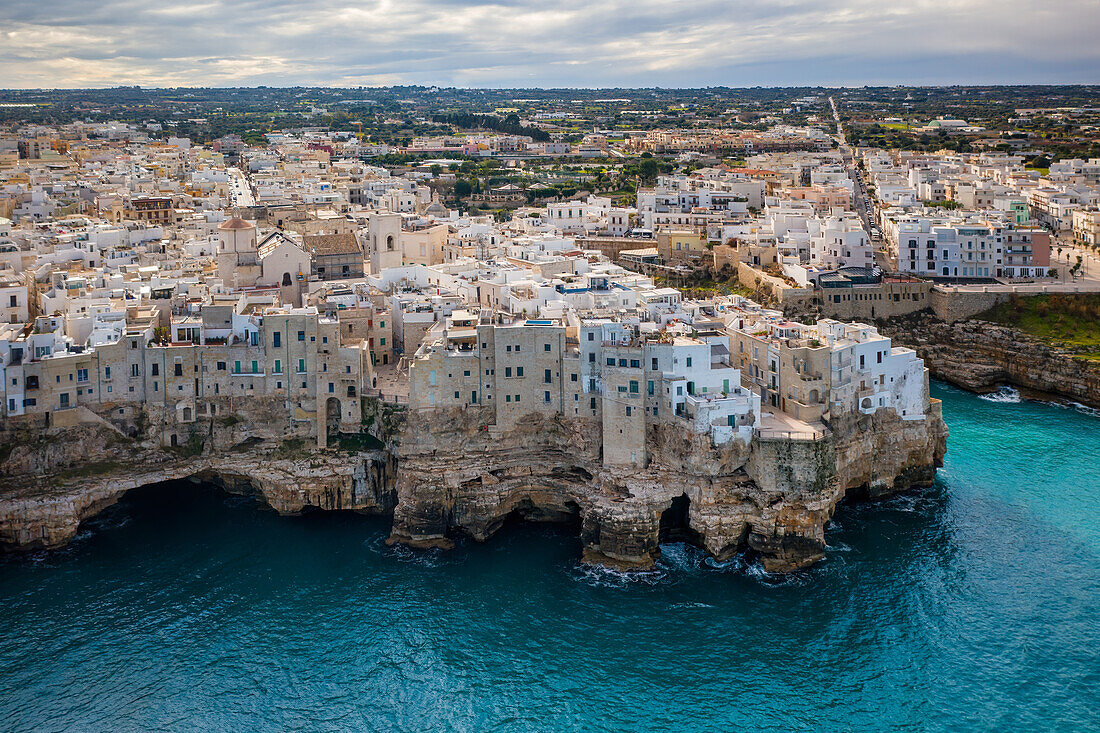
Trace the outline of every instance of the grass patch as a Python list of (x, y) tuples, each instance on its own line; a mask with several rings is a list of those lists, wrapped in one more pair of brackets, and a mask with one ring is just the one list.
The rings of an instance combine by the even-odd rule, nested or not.
[(384, 444), (376, 438), (369, 434), (363, 433), (350, 435), (340, 434), (337, 440), (335, 446), (340, 450), (348, 452), (357, 452), (365, 450), (375, 450), (383, 448)]
[(1014, 327), (1050, 345), (1067, 349), (1082, 359), (1095, 362), (1100, 361), (1100, 293), (1083, 294), (1047, 294), (1028, 297), (1020, 297), (1014, 294), (1011, 299), (979, 315), (974, 318)]
[(306, 446), (306, 440), (302, 438), (290, 438), (280, 442), (273, 452), (274, 455), (281, 458), (300, 458), (310, 453)]
[(89, 463), (61, 471), (55, 477), (56, 481), (63, 482), (79, 478), (88, 478), (103, 475), (114, 471), (118, 469), (122, 466), (121, 462), (108, 460)]

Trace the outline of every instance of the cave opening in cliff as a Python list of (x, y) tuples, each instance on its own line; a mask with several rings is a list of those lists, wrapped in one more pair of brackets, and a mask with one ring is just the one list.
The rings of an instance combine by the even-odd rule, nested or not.
[(513, 532), (532, 525), (539, 525), (549, 528), (556, 533), (579, 538), (582, 524), (582, 518), (579, 505), (571, 499), (561, 504), (536, 502), (529, 497), (524, 497), (509, 511), (488, 534), (495, 535), (501, 532)]
[(686, 493), (673, 499), (669, 507), (661, 513), (659, 524), (659, 543), (685, 543), (695, 546), (702, 546), (702, 538), (699, 532), (691, 528), (689, 516), (690, 510), (690, 500)]

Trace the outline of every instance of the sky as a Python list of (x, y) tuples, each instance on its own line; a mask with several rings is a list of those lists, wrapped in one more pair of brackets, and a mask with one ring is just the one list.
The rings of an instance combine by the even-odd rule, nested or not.
[(467, 87), (650, 87), (939, 84), (1100, 83), (1100, 0), (608, 0), (228, 0), (0, 0), (0, 88), (38, 88), (299, 85), (341, 86), (415, 84)]

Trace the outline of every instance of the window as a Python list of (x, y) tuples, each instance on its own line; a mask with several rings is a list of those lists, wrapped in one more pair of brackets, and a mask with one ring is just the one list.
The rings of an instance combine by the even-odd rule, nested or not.
[(297, 340), (300, 341), (305, 341), (305, 331), (298, 331), (297, 334)]
[(281, 360), (276, 359), (274, 362), (274, 366), (273, 371), (276, 374), (282, 374), (282, 367)]
[(627, 365), (627, 360), (621, 357), (618, 361), (618, 366), (621, 367), (626, 367)]
[(273, 347), (277, 348), (281, 346), (281, 332), (275, 331), (273, 334), (273, 341), (272, 343)]
[(298, 364), (297, 373), (305, 373), (306, 369), (306, 359), (299, 359)]
[(630, 380), (629, 385), (629, 392), (632, 394), (639, 394), (639, 385), (638, 381), (634, 380)]
[(544, 402), (548, 404), (551, 400), (549, 391), (544, 391)]
[(380, 346), (385, 346), (386, 344), (386, 339), (385, 337), (381, 337), (380, 340)]
[(544, 345), (544, 351), (546, 352), (550, 352), (551, 350), (551, 344), (547, 343), (545, 344)]
[(658, 370), (658, 360), (655, 356), (651, 361), (651, 369), (655, 371)]
[(506, 395), (506, 402), (510, 403), (511, 401), (511, 395)]
[(512, 368), (510, 367), (506, 367), (505, 370), (505, 377), (511, 377), (512, 375)]
[(690, 368), (691, 366), (692, 368), (692, 357), (687, 357), (686, 360), (686, 367)]
[(633, 360), (630, 360), (630, 367), (633, 368), (640, 368), (640, 360), (635, 359), (631, 359)]
[(590, 353), (588, 354), (589, 360), (588, 358), (589, 363), (594, 363), (595, 361), (595, 357), (596, 357), (595, 353)]
[(506, 347), (506, 351), (509, 352), (513, 351), (512, 350), (512, 346), (511, 345), (507, 345)]
[(107, 380), (111, 379), (111, 367), (109, 366), (105, 366), (104, 369), (104, 378)]
[(578, 380), (578, 375), (575, 373), (571, 373), (570, 376), (570, 381), (573, 382), (577, 382)]
[(77, 382), (88, 382), (88, 369), (77, 369)]
[(523, 377), (524, 375), (524, 368), (521, 366), (517, 367), (516, 368), (516, 376), (519, 377)]
[(328, 392), (330, 393), (334, 393), (334, 383), (330, 382), (329, 384), (328, 382)]
[(136, 377), (140, 376), (140, 364), (131, 364), (131, 376)]
[(544, 383), (548, 384), (552, 382), (551, 369), (544, 369)]
[(60, 396), (60, 407), (64, 408), (69, 406), (69, 393), (61, 393)]
[(519, 402), (520, 400), (520, 395), (518, 394), (516, 394), (514, 398), (515, 402)]
[(515, 351), (517, 352), (521, 351), (521, 348), (519, 344), (515, 345)]
[(589, 332), (588, 335), (588, 341), (594, 341), (594, 334), (593, 332)]
[(178, 377), (182, 376), (182, 363), (176, 362), (174, 365), (174, 376)]
[(224, 361), (218, 361), (216, 364), (216, 370), (219, 371), (225, 371), (226, 369), (226, 362)]
[(159, 366), (155, 361), (152, 365), (151, 375), (155, 376), (159, 375)]
[(251, 364), (251, 373), (254, 374), (259, 373), (258, 365), (258, 361), (252, 361)]
[(654, 382), (653, 380), (649, 380), (647, 384), (647, 391), (649, 395), (653, 395), (654, 393)]

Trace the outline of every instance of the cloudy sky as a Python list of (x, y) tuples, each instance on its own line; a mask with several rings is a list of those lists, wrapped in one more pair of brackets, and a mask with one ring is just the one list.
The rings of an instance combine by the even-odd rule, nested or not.
[(0, 87), (57, 87), (239, 85), (383, 85), (408, 83), (482, 87), (562, 86), (849, 85), (911, 83), (1100, 83), (1100, 0), (533, 0), (225, 0), (0, 0)]

